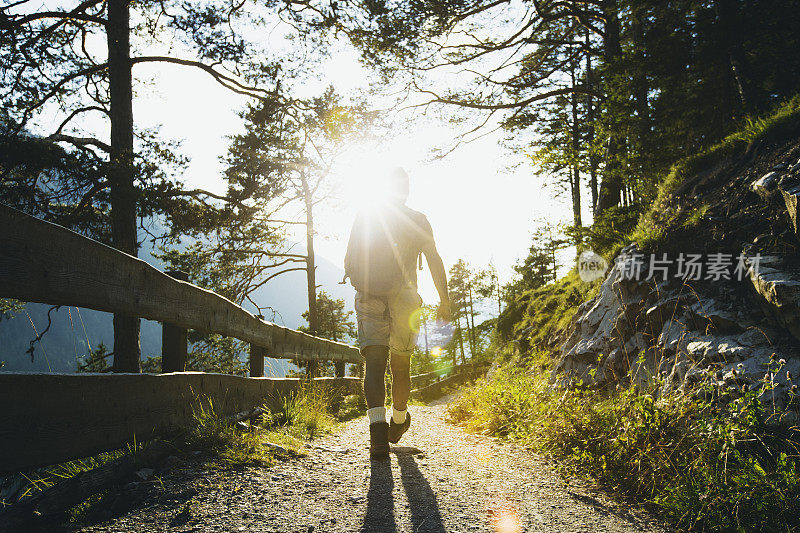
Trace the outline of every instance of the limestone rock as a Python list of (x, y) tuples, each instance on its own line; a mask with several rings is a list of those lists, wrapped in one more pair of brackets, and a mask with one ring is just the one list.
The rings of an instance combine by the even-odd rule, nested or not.
[(788, 213), (792, 222), (793, 228), (796, 235), (798, 234), (798, 200), (800, 200), (800, 185), (793, 185), (786, 188), (782, 187), (780, 188), (786, 207)]
[(781, 176), (781, 173), (777, 171), (771, 171), (760, 178), (753, 183), (750, 188), (760, 196), (765, 199), (769, 197), (775, 189)]
[(748, 256), (746, 260), (748, 264), (748, 273), (753, 286), (760, 297), (765, 307), (781, 326), (785, 327), (795, 338), (800, 339), (800, 280), (794, 278), (791, 274), (780, 269), (780, 259), (776, 256), (763, 256), (758, 262), (754, 256)]
[[(800, 399), (793, 400), (792, 383), (785, 371), (800, 381), (800, 358), (793, 356), (797, 349), (769, 325), (759, 306), (774, 316), (778, 324), (800, 339), (800, 279), (795, 280), (777, 256), (758, 257), (749, 250), (744, 251), (748, 277), (742, 282), (731, 280), (706, 288), (698, 287), (689, 292), (677, 282), (662, 282), (655, 286), (652, 281), (640, 281), (628, 275), (634, 267), (638, 250), (634, 245), (622, 250), (595, 298), (582, 304), (575, 314), (551, 380), (558, 386), (610, 387), (616, 384), (630, 383), (643, 389), (655, 382), (659, 388), (657, 394), (704, 394), (707, 400), (724, 403), (734, 401), (750, 389), (762, 396), (762, 403), (776, 410)], [(748, 296), (742, 292), (742, 284), (752, 283), (758, 293)]]

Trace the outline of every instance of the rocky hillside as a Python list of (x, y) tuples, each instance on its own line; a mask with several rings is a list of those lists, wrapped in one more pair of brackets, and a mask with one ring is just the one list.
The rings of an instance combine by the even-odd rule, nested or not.
[(669, 192), (663, 192), (629, 239), (635, 241), (620, 250), (595, 296), (578, 307), (568, 327), (560, 330), (561, 345), (552, 381), (606, 388), (628, 383), (658, 380), (661, 392), (686, 391), (731, 400), (755, 389), (777, 407), (793, 407), (782, 416), (797, 420), (794, 379), (800, 379), (800, 241), (798, 229), (798, 205), (800, 201), (800, 139), (797, 134), (798, 115), (793, 114), (738, 147), (722, 146), (716, 157), (706, 157), (694, 162), (693, 172), (681, 180), (674, 179)]

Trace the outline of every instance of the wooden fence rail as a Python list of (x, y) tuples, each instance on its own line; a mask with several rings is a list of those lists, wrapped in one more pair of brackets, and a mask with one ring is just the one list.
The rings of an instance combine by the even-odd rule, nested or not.
[[(178, 330), (172, 337), (165, 331), (168, 340), (180, 335), (180, 329), (192, 329), (238, 338), (251, 344), (251, 351), (266, 357), (360, 363), (362, 359), (358, 349), (346, 344), (323, 339), (268, 322), (219, 295), (163, 273), (144, 261), (57, 225), (32, 217), (0, 203), (0, 297), (16, 298), (22, 301), (82, 307), (154, 320)], [(254, 362), (254, 376), (263, 376), (263, 360)], [(169, 361), (164, 370), (181, 370)]]
[[(0, 371), (0, 473), (23, 470), (88, 456), (148, 439), (191, 426), (194, 422), (193, 413), (202, 405), (212, 403), (215, 415), (225, 417), (265, 404), (272, 409), (279, 407), (282, 399), (300, 387), (301, 378), (246, 378), (237, 376), (196, 372), (161, 374), (22, 374)], [(361, 385), (359, 378), (316, 378), (312, 384), (324, 388), (333, 396), (360, 393)]]
[(443, 376), (458, 370), (462, 365), (450, 366), (426, 373), (415, 375), (411, 377), (411, 381), (412, 389), (416, 389), (424, 387), (438, 380)]
[(453, 386), (477, 379), (485, 373), (487, 365), (482, 363), (468, 363), (466, 364), (452, 366), (437, 370), (429, 373), (412, 376), (412, 397), (424, 400), (433, 398), (441, 394), (446, 387)]

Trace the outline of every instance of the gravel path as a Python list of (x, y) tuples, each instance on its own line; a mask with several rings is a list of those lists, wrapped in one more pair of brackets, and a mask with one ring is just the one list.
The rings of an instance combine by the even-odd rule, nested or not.
[(160, 479), (160, 487), (142, 495), (133, 509), (113, 519), (81, 531), (166, 531), (362, 532), (472, 532), (495, 531), (506, 533), (525, 531), (569, 532), (612, 531), (665, 531), (664, 527), (643, 512), (630, 512), (623, 504), (615, 504), (580, 482), (565, 483), (542, 459), (512, 444), (499, 443), (487, 437), (471, 435), (445, 422), (445, 404), (411, 407), (413, 424), (387, 461), (369, 461), (365, 418), (348, 422), (341, 431), (314, 442), (307, 456), (285, 461), (269, 469), (250, 468), (227, 472), (181, 469)]

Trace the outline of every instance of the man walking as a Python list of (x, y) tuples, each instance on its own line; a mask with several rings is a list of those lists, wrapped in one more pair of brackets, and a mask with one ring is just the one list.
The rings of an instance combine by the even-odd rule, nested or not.
[[(366, 363), (364, 389), (368, 410), (371, 458), (387, 458), (389, 453), (389, 442), (396, 443), (409, 427), (412, 420), (406, 408), (411, 388), (410, 373), (410, 358), (417, 339), (422, 301), (417, 292), (416, 265), (420, 254), (424, 254), (440, 299), (437, 317), (449, 321), (450, 315), (446, 276), (442, 260), (437, 251), (429, 222), (423, 214), (405, 206), (409, 191), (409, 177), (402, 168), (396, 168), (388, 178), (388, 201), (371, 207), (358, 215), (352, 230), (345, 259), (345, 273), (357, 291), (355, 302), (358, 325), (359, 344)], [(390, 422), (386, 422), (384, 377), (388, 361), (390, 362), (392, 378), (392, 414)]]

